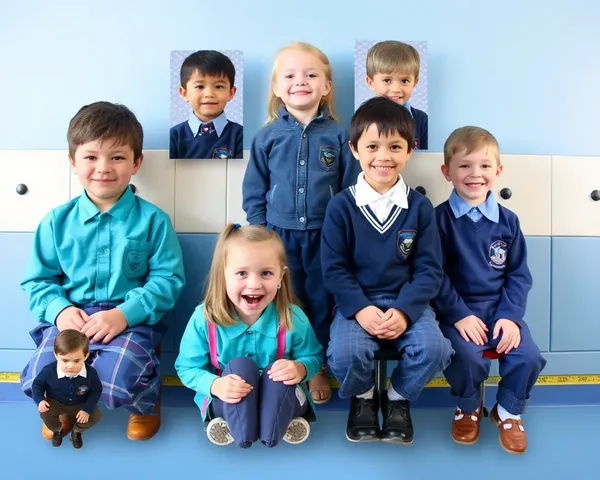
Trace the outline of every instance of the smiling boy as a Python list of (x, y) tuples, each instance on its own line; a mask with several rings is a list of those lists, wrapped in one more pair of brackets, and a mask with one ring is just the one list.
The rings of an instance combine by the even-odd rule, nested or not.
[(217, 51), (209, 50), (202, 50), (189, 55), (184, 61), (180, 70), (180, 82), (179, 93), (182, 99), (190, 104), (192, 111), (188, 120), (170, 128), (170, 158), (175, 159), (236, 159), (243, 158), (243, 126), (228, 119), (224, 111), (225, 107), (235, 96), (237, 89), (235, 85), (235, 68), (229, 57)]

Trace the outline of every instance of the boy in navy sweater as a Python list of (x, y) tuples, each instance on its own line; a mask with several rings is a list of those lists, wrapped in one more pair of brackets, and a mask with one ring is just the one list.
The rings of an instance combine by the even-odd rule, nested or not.
[(524, 319), (527, 296), (532, 286), (532, 278), (527, 265), (526, 243), (516, 214), (497, 203), (491, 190), (502, 169), (497, 141), (489, 132), (481, 128), (468, 126), (455, 130), (445, 142), (443, 173), (446, 179), (453, 183), (454, 189), (449, 199), (435, 209), (443, 247), (445, 273), (441, 289), (434, 303), (443, 333), (452, 343), (455, 353), (451, 365), (444, 371), (457, 405), (452, 428), (452, 438), (460, 444), (474, 444), (478, 439), (483, 407), (480, 386), (489, 374), (490, 360), (482, 356), (485, 350), (492, 348), (499, 354), (500, 380), (496, 403), (490, 416), (500, 431), (500, 444), (510, 453), (520, 454), (526, 450), (527, 440), (520, 414), (524, 411), (530, 392), (546, 362), (533, 340)]
[(226, 104), (232, 100), (236, 92), (235, 81), (235, 68), (231, 60), (225, 55), (217, 51), (203, 50), (189, 55), (181, 65), (179, 93), (182, 99), (191, 104), (192, 112), (188, 120), (172, 127), (170, 131), (170, 159), (206, 159), (215, 158), (222, 159), (243, 159), (243, 127), (238, 123), (228, 120), (224, 111)]
[(413, 91), (419, 82), (420, 66), (420, 56), (417, 50), (411, 45), (398, 41), (381, 41), (369, 49), (366, 60), (366, 81), (368, 86), (376, 95), (386, 97), (406, 108), (414, 120), (414, 149), (428, 150), (428, 114), (410, 105), (409, 101)]
[[(339, 397), (351, 399), (346, 435), (351, 442), (379, 440), (398, 443), (412, 443), (413, 429), (408, 402), (415, 400), (429, 381), (449, 364), (452, 351), (449, 341), (443, 337), (429, 303), (437, 294), (443, 277), (441, 250), (433, 206), (427, 198), (405, 185), (400, 173), (414, 150), (414, 120), (403, 106), (379, 96), (365, 102), (357, 110), (352, 118), (350, 146), (362, 169), (356, 184), (337, 194), (328, 205), (322, 232), (322, 262), (325, 285), (333, 295), (336, 303), (336, 312), (331, 328), (331, 339), (327, 353), (329, 367), (340, 383)], [(372, 365), (373, 355), (385, 342), (404, 355), (391, 376), (391, 385), (380, 399), (375, 391)], [(380, 405), (383, 415), (383, 427), (379, 427), (378, 412)]]
[(49, 430), (53, 432), (52, 445), (56, 447), (61, 446), (63, 434), (60, 416), (65, 415), (74, 417), (76, 421), (73, 427), (70, 438), (74, 448), (81, 448), (83, 444), (82, 437), (82, 432), (87, 430), (100, 421), (102, 412), (96, 407), (102, 392), (102, 385), (96, 371), (92, 366), (85, 363), (89, 355), (89, 344), (88, 337), (81, 332), (69, 328), (59, 333), (56, 337), (54, 345), (54, 354), (57, 360), (43, 368), (35, 379), (32, 386), (33, 398), (38, 407), (42, 419)]

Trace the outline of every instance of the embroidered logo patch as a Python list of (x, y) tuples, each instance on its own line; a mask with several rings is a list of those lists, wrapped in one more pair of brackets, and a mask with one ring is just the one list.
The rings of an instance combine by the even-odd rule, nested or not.
[(400, 254), (406, 259), (409, 255), (414, 244), (414, 240), (417, 232), (414, 230), (402, 230), (398, 232), (397, 245), (397, 249)]
[(128, 250), (125, 255), (124, 268), (126, 274), (131, 277), (135, 277), (143, 275), (147, 272), (147, 260), (148, 256), (146, 252), (139, 250)]
[(79, 396), (83, 396), (87, 394), (89, 389), (90, 388), (86, 385), (81, 385), (77, 387), (76, 394)]
[(215, 159), (231, 159), (233, 155), (231, 150), (225, 147), (218, 147), (213, 150), (212, 154), (212, 158)]
[(502, 240), (496, 240), (490, 245), (489, 250), (490, 266), (497, 268), (504, 268), (505, 266), (507, 255), (507, 244)]
[(335, 147), (331, 146), (321, 146), (319, 153), (319, 159), (321, 168), (325, 170), (329, 170), (335, 168), (339, 150)]

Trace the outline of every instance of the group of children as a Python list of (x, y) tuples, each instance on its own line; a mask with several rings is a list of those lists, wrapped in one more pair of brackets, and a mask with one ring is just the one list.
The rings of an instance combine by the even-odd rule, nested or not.
[[(412, 48), (400, 42), (383, 42), (368, 53), (367, 81), (379, 95), (363, 103), (353, 115), (349, 136), (339, 124), (334, 109), (332, 74), (328, 58), (312, 44), (292, 43), (278, 51), (272, 72), (267, 125), (255, 136), (243, 184), (243, 205), (249, 225), (229, 224), (220, 235), (214, 253), (205, 298), (194, 312), (184, 332), (175, 366), (183, 385), (194, 390), (209, 440), (218, 445), (236, 444), (246, 449), (258, 440), (268, 447), (305, 441), (316, 418), (315, 404), (328, 402), (331, 395), (326, 366), (340, 383), (339, 396), (350, 400), (346, 434), (349, 441), (383, 441), (404, 444), (414, 441), (410, 405), (438, 372), (444, 371), (457, 405), (451, 430), (454, 441), (468, 445), (477, 442), (483, 410), (481, 386), (490, 368), (483, 351), (494, 349), (499, 356), (501, 380), (491, 418), (498, 427), (501, 446), (513, 454), (526, 451), (526, 435), (521, 418), (532, 388), (545, 363), (523, 319), (532, 279), (527, 265), (526, 244), (516, 215), (497, 203), (491, 189), (502, 168), (497, 140), (483, 128), (463, 127), (455, 130), (445, 142), (442, 175), (455, 186), (449, 199), (437, 207), (403, 181), (402, 171), (417, 146), (423, 143), (418, 112), (406, 106), (412, 86), (418, 82), (418, 62), (404, 65), (393, 52)], [(82, 108), (68, 126), (69, 159), (85, 189), (81, 196), (50, 212), (35, 233), (33, 257), (23, 284), (40, 325), (31, 333), (38, 347), (22, 376), (23, 390), (36, 401), (44, 422), (44, 436), (57, 446), (70, 429), (74, 447), (82, 444), (81, 432), (101, 418), (95, 406), (99, 398), (109, 408), (123, 406), (129, 410), (128, 438), (152, 438), (160, 424), (160, 386), (157, 351), (164, 328), (160, 317), (174, 306), (185, 284), (180, 247), (167, 214), (130, 192), (129, 181), (143, 163), (141, 127), (131, 112), (123, 106), (101, 102)], [(374, 390), (373, 357), (386, 344), (402, 355), (385, 392)], [(218, 85), (229, 73), (195, 68), (188, 74)]]

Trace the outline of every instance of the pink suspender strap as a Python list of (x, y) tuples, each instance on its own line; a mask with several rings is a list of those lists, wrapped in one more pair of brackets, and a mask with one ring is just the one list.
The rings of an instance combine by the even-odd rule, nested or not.
[[(208, 327), (208, 338), (211, 363), (219, 376), (222, 372), (219, 365), (217, 354), (216, 327), (212, 322), (208, 321), (207, 323)], [(277, 342), (277, 348), (276, 359), (283, 359), (285, 354), (286, 344), (286, 328), (282, 326), (278, 331)]]

